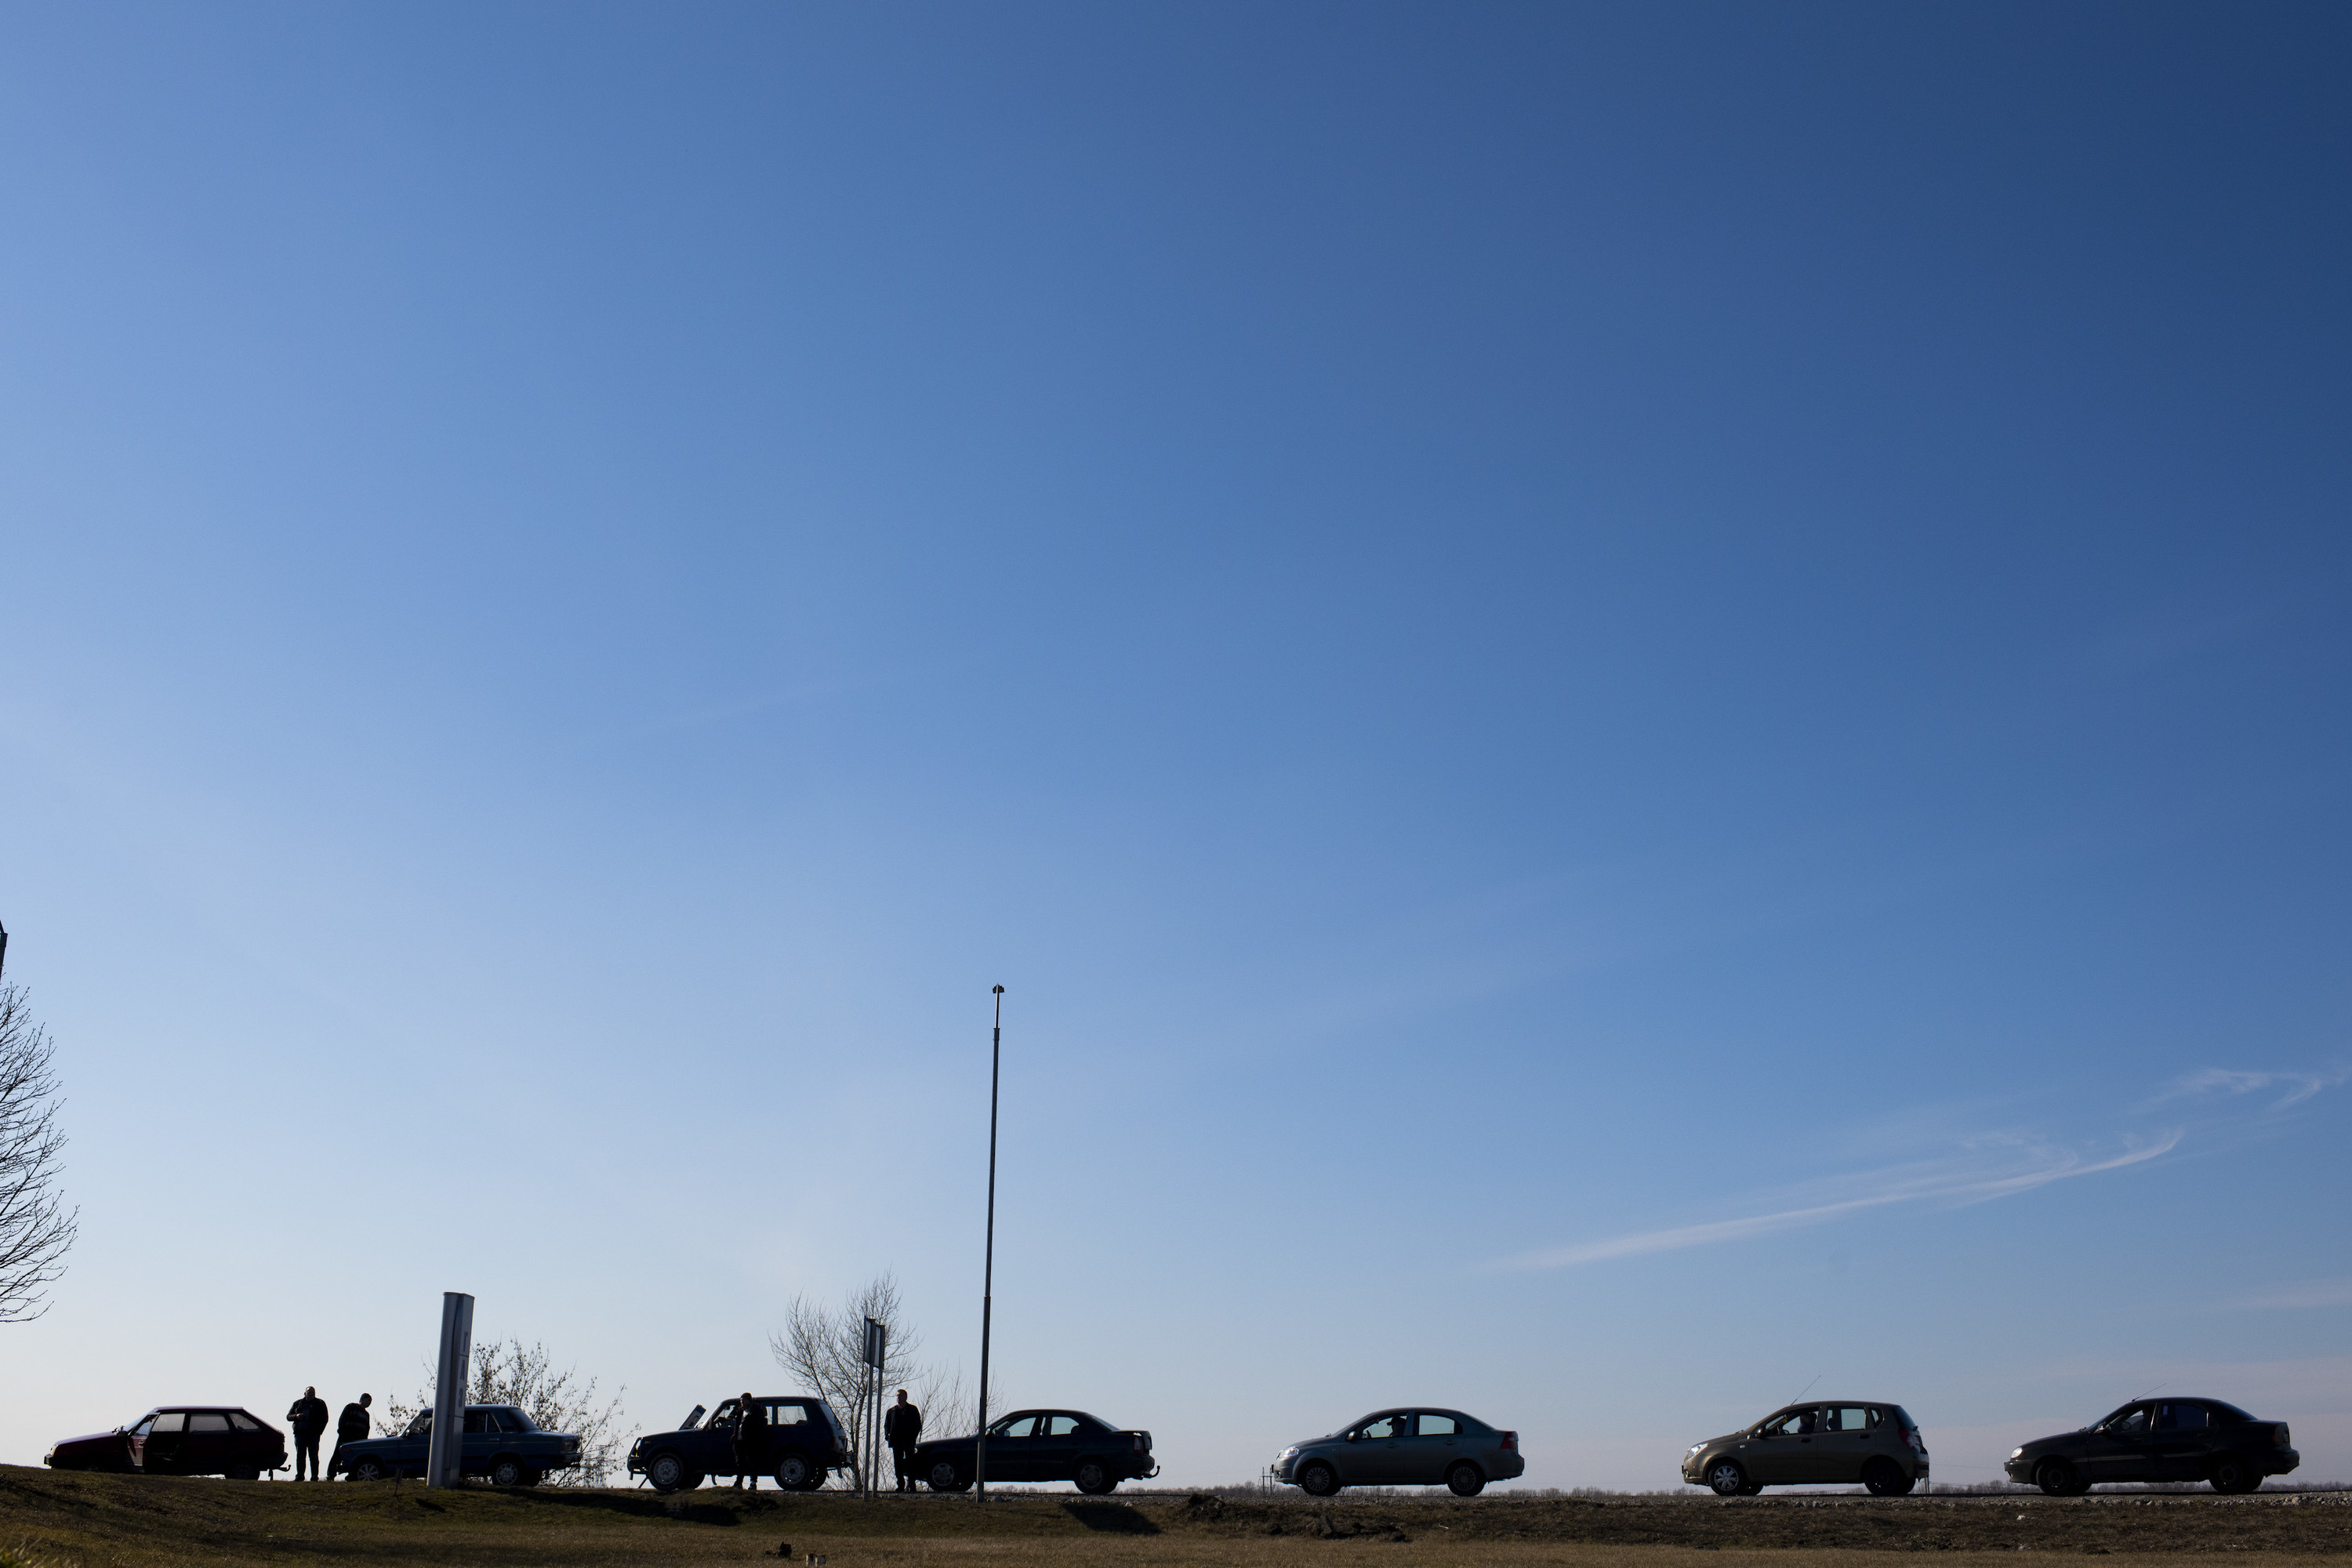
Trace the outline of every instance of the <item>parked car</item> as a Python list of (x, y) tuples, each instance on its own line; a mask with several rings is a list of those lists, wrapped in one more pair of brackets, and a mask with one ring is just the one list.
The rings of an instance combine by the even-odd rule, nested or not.
[[(811, 1395), (755, 1397), (764, 1406), (768, 1423), (768, 1444), (758, 1473), (772, 1476), (779, 1487), (788, 1490), (814, 1490), (823, 1486), (830, 1471), (851, 1464), (846, 1429), (824, 1399)], [(738, 1470), (731, 1436), (739, 1399), (727, 1399), (706, 1419), (698, 1404), (677, 1430), (641, 1436), (631, 1445), (626, 1468), (630, 1475), (644, 1475), (657, 1493), (696, 1489), (711, 1476), (735, 1476)]]
[(2073, 1495), (2103, 1482), (2209, 1481), (2217, 1492), (2238, 1493), (2256, 1490), (2266, 1475), (2291, 1473), (2301, 1462), (2286, 1423), (2260, 1420), (2226, 1402), (2198, 1397), (2132, 1402), (2081, 1431), (2037, 1439), (2014, 1449), (2003, 1467), (2011, 1479), (2038, 1485), (2047, 1495)]
[[(581, 1441), (576, 1434), (544, 1432), (520, 1407), (503, 1405), (467, 1405), (460, 1458), (461, 1474), (486, 1477), (500, 1487), (536, 1486), (550, 1470), (572, 1468), (580, 1463)], [(403, 1433), (344, 1443), (330, 1466), (357, 1482), (426, 1474), (434, 1413), (429, 1409), (419, 1412)]]
[(1525, 1467), (1516, 1431), (1498, 1430), (1459, 1411), (1428, 1407), (1383, 1410), (1338, 1432), (1284, 1448), (1271, 1467), (1275, 1479), (1318, 1497), (1329, 1497), (1349, 1485), (1445, 1485), (1458, 1496), (1476, 1496), (1488, 1482), (1519, 1477)]
[(1693, 1445), (1685, 1453), (1681, 1470), (1685, 1484), (1705, 1484), (1721, 1496), (1753, 1495), (1769, 1485), (1862, 1484), (1875, 1496), (1904, 1496), (1929, 1477), (1929, 1457), (1918, 1426), (1901, 1405), (1889, 1402), (1855, 1400), (1788, 1405), (1745, 1430)]
[(154, 1408), (129, 1426), (60, 1441), (51, 1447), (43, 1462), (53, 1468), (117, 1471), (163, 1475), (219, 1475), (250, 1480), (289, 1463), (285, 1435), (241, 1407), (168, 1406)]
[[(1121, 1480), (1156, 1476), (1159, 1470), (1149, 1431), (1117, 1428), (1090, 1414), (1071, 1410), (1033, 1409), (1013, 1412), (987, 1427), (987, 1479), (991, 1483), (1023, 1484), (1068, 1480), (1088, 1494), (1110, 1493)], [(913, 1471), (936, 1492), (961, 1492), (973, 1485), (979, 1443), (977, 1435), (919, 1443), (912, 1454)]]

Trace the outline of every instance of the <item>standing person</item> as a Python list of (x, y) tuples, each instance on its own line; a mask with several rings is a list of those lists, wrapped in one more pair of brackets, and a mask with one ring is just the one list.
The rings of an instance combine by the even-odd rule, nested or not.
[(756, 1490), (759, 1475), (766, 1458), (768, 1433), (768, 1423), (764, 1410), (748, 1392), (740, 1398), (732, 1437), (736, 1468), (735, 1488), (742, 1489), (748, 1479), (750, 1489)]
[(364, 1439), (369, 1436), (370, 1423), (368, 1408), (372, 1403), (372, 1394), (363, 1392), (357, 1402), (346, 1405), (337, 1421), (338, 1444), (330, 1458), (326, 1473), (331, 1480), (339, 1471), (341, 1450), (345, 1445)]
[(908, 1391), (901, 1387), (897, 1392), (897, 1399), (885, 1416), (885, 1436), (892, 1453), (898, 1489), (903, 1491), (916, 1489), (916, 1479), (912, 1472), (912, 1453), (919, 1441), (922, 1425), (921, 1412), (908, 1399)]
[(297, 1480), (303, 1480), (306, 1465), (310, 1480), (322, 1479), (319, 1472), (319, 1445), (328, 1421), (327, 1405), (317, 1395), (315, 1386), (307, 1386), (302, 1395), (290, 1406), (286, 1417), (296, 1440)]

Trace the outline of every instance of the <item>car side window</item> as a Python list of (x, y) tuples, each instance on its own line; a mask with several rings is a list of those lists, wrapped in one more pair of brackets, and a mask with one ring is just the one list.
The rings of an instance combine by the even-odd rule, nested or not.
[(1003, 1421), (988, 1434), (992, 1436), (1013, 1438), (1026, 1438), (1033, 1435), (1037, 1418), (1032, 1415)]
[(181, 1412), (165, 1412), (154, 1416), (153, 1431), (157, 1434), (175, 1434), (185, 1430), (186, 1415)]
[(2149, 1410), (2147, 1405), (2136, 1405), (2108, 1423), (2107, 1429), (2111, 1435), (2121, 1436), (2137, 1436), (2148, 1430)]
[(1460, 1425), (1454, 1416), (1432, 1412), (1421, 1412), (1417, 1417), (1417, 1430), (1420, 1436), (1452, 1436), (1460, 1435)]
[(159, 1418), (152, 1414), (144, 1417), (130, 1429), (128, 1436), (142, 1437), (148, 1434)]
[(258, 1423), (241, 1412), (231, 1412), (227, 1417), (231, 1424), (236, 1430), (243, 1432), (256, 1431), (259, 1429)]
[(2202, 1430), (2209, 1426), (2210, 1419), (2207, 1408), (2203, 1405), (2189, 1402), (2168, 1402), (2158, 1406), (2156, 1426), (2158, 1430)]
[(1046, 1417), (1045, 1436), (1062, 1436), (1074, 1435), (1079, 1431), (1081, 1424), (1079, 1418), (1073, 1415), (1061, 1415)]
[(1763, 1429), (1766, 1436), (1782, 1436), (1809, 1435), (1815, 1431), (1818, 1424), (1817, 1411), (1809, 1409), (1789, 1412), (1769, 1423)]
[(478, 1434), (497, 1429), (489, 1423), (489, 1412), (475, 1408), (466, 1410), (463, 1430), (467, 1433)]
[(1367, 1424), (1361, 1430), (1361, 1436), (1368, 1440), (1381, 1440), (1402, 1436), (1405, 1434), (1410, 1418), (1406, 1416), (1387, 1416)]
[(706, 1424), (707, 1429), (719, 1429), (724, 1427), (731, 1427), (737, 1400), (730, 1399), (724, 1402), (713, 1413)]
[(194, 1414), (189, 1417), (187, 1430), (193, 1433), (225, 1433), (230, 1429), (226, 1415), (216, 1412), (203, 1412)]
[(803, 1404), (778, 1402), (769, 1405), (769, 1418), (772, 1425), (778, 1426), (805, 1424), (809, 1419), (807, 1408)]
[(1826, 1429), (1834, 1432), (1863, 1432), (1871, 1425), (1866, 1408), (1859, 1406), (1841, 1406), (1827, 1408)]

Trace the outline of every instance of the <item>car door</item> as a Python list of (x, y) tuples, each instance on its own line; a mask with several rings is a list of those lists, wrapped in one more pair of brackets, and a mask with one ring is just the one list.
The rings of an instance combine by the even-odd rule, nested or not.
[(2211, 1410), (2200, 1401), (2167, 1401), (2155, 1405), (2151, 1438), (2156, 1480), (2204, 1480), (2213, 1452), (2216, 1429)]
[(1798, 1407), (1780, 1412), (1762, 1426), (1741, 1458), (1752, 1482), (1769, 1485), (1811, 1483), (1820, 1479), (1814, 1443), (1819, 1434), (1821, 1413), (1818, 1407)]
[(193, 1475), (219, 1475), (231, 1468), (233, 1458), (231, 1427), (226, 1411), (214, 1410), (189, 1412), (178, 1467), (180, 1473)]
[(1074, 1412), (1050, 1412), (1040, 1415), (1031, 1444), (1031, 1479), (1038, 1481), (1074, 1480), (1085, 1420)]
[(798, 1401), (771, 1400), (765, 1403), (771, 1442), (771, 1455), (767, 1468), (772, 1470), (787, 1448), (797, 1450), (820, 1470), (829, 1466), (829, 1447), (818, 1435), (818, 1429), (812, 1424), (806, 1405)]
[(1032, 1447), (1039, 1416), (1033, 1412), (1008, 1416), (989, 1428), (985, 1447), (986, 1478), (994, 1482), (1025, 1481), (1034, 1479)]
[(162, 1411), (155, 1415), (144, 1439), (141, 1461), (142, 1471), (152, 1474), (179, 1474), (188, 1414), (184, 1411)]
[(2082, 1479), (2089, 1484), (2154, 1479), (2155, 1476), (2151, 1405), (2140, 1404), (2124, 1408), (2085, 1434), (2084, 1453), (2078, 1468)]
[(1352, 1432), (1342, 1463), (1346, 1466), (1343, 1478), (1349, 1485), (1401, 1485), (1409, 1458), (1405, 1446), (1412, 1431), (1412, 1413), (1400, 1412), (1370, 1420)]
[(1815, 1479), (1827, 1484), (1850, 1484), (1861, 1481), (1864, 1466), (1875, 1451), (1869, 1445), (1871, 1411), (1865, 1406), (1830, 1405), (1822, 1407), (1820, 1428), (1812, 1442)]
[(433, 1412), (428, 1408), (418, 1413), (385, 1455), (383, 1463), (397, 1475), (423, 1475), (428, 1466)]
[(233, 1458), (237, 1468), (259, 1470), (271, 1468), (283, 1462), (282, 1446), (271, 1441), (270, 1433), (257, 1420), (243, 1410), (227, 1412), (232, 1430)]
[(1412, 1414), (1410, 1434), (1401, 1442), (1400, 1484), (1442, 1485), (1451, 1466), (1465, 1454), (1465, 1437), (1459, 1419), (1449, 1413), (1424, 1410)]

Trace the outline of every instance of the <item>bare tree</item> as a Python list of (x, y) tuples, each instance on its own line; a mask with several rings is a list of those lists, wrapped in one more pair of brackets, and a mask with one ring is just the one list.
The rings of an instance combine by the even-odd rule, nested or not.
[[(586, 1487), (604, 1485), (617, 1470), (622, 1441), (619, 1395), (600, 1405), (596, 1401), (597, 1380), (592, 1378), (581, 1385), (572, 1368), (555, 1372), (542, 1343), (525, 1348), (517, 1337), (506, 1342), (474, 1345), (466, 1405), (510, 1405), (521, 1408), (541, 1430), (578, 1434), (582, 1443), (579, 1466), (548, 1473), (550, 1485)], [(404, 1432), (420, 1413), (431, 1410), (438, 1378), (427, 1362), (428, 1380), (414, 1404), (388, 1398), (383, 1410), (382, 1429), (389, 1433)]]
[(913, 1402), (924, 1409), (926, 1432), (934, 1436), (972, 1430), (972, 1404), (964, 1392), (961, 1373), (926, 1365), (917, 1360), (922, 1338), (906, 1318), (895, 1277), (887, 1272), (846, 1298), (837, 1310), (801, 1294), (792, 1301), (785, 1328), (771, 1337), (771, 1351), (779, 1365), (804, 1384), (803, 1391), (823, 1396), (847, 1426), (852, 1454), (852, 1486), (866, 1485), (866, 1443), (873, 1416), (864, 1396), (875, 1386), (863, 1360), (865, 1321), (869, 1317), (884, 1324), (887, 1334), (879, 1384), (886, 1394), (906, 1386)]
[(51, 1068), (53, 1048), (44, 1030), (31, 1018), (23, 988), (0, 984), (0, 1322), (20, 1322), (38, 1318), (47, 1310), (42, 1289), (63, 1275), (63, 1259), (78, 1233), (78, 1211), (66, 1211), (56, 1187), (65, 1139), (56, 1123), (58, 1086)]

